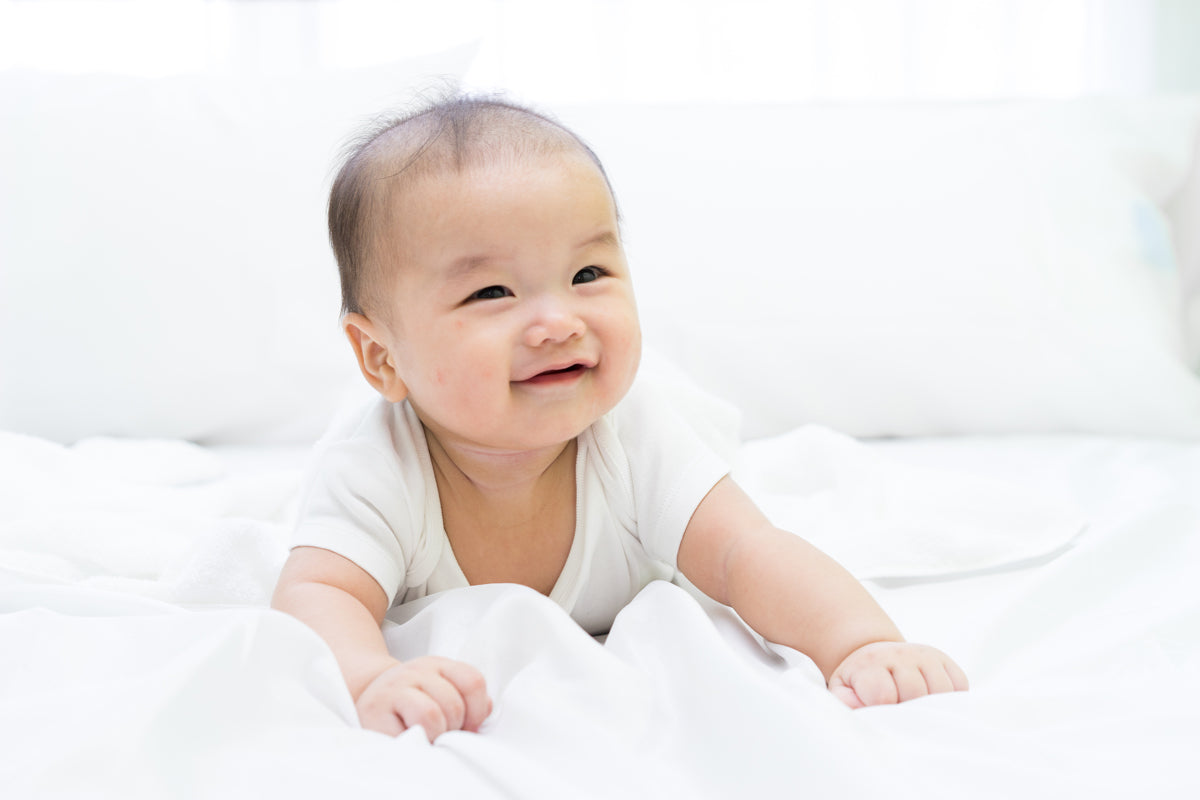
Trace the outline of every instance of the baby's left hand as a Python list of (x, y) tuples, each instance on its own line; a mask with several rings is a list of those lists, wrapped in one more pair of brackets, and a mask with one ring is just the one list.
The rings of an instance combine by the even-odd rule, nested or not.
[(886, 641), (871, 643), (859, 648), (846, 657), (831, 675), (828, 686), (833, 694), (852, 708), (883, 704), (892, 704), (936, 693), (967, 690), (969, 682), (962, 670), (948, 656), (936, 649), (925, 645)]

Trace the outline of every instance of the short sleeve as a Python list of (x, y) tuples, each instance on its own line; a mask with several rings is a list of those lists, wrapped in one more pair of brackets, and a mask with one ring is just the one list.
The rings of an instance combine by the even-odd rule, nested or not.
[(637, 523), (637, 535), (648, 554), (675, 568), (680, 543), (689, 521), (702, 500), (721, 478), (729, 473), (729, 466), (673, 407), (654, 384), (639, 380), (615, 411), (613, 417), (617, 435), (628, 459)]
[(375, 579), (387, 595), (389, 606), (404, 583), (408, 565), (413, 557), (418, 525), (397, 457), (388, 445), (390, 438), (386, 430), (370, 431), (384, 423), (377, 419), (364, 422), (362, 428), (349, 438), (334, 438), (319, 444), (310, 468), (291, 546), (312, 546), (332, 551), (352, 561)]

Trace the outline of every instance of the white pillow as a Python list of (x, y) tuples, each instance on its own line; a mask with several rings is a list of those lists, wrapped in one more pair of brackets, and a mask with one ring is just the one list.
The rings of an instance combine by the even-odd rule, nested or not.
[(1184, 181), (1197, 137), (1200, 101), (1184, 97), (956, 105), (626, 107), (558, 109), (560, 117), (593, 144), (608, 168), (621, 207), (647, 340), (708, 388), (741, 408), (746, 437), (776, 434), (806, 423), (820, 423), (857, 436), (1074, 431), (1200, 436), (1200, 385), (1185, 355), (1180, 289), (1165, 207)]
[(192, 76), (161, 79), (9, 72), (0, 77), (0, 427), (64, 442), (97, 434), (181, 438), (210, 442), (275, 442), (314, 439), (323, 429), (349, 382), (360, 379), (338, 327), (339, 287), (325, 226), (326, 193), (340, 148), (354, 130), (379, 113), (411, 99), (414, 91), (461, 76), (477, 49), (472, 45), (388, 66), (305, 76), (238, 78)]

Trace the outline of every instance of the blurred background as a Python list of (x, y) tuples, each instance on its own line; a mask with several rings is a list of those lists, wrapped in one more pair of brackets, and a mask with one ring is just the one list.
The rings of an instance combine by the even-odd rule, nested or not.
[[(319, 434), (346, 392), (365, 390), (338, 326), (338, 280), (324, 232), (328, 182), (346, 136), (377, 114), (454, 81), (473, 91), (498, 90), (560, 116), (602, 152), (628, 214), (623, 236), (638, 268), (640, 306), (667, 342), (694, 316), (672, 271), (680, 263), (720, 276), (726, 263), (803, 263), (806, 286), (840, 286), (847, 303), (815, 303), (810, 319), (881, 319), (897, 306), (887, 286), (913, 293), (900, 269), (862, 281), (848, 264), (892, 264), (898, 252), (929, 275), (929, 247), (992, 259), (1018, 237), (1009, 223), (1029, 211), (1024, 192), (1006, 207), (1002, 189), (1018, 178), (1073, 195), (1063, 205), (1074, 220), (1108, 196), (1125, 203), (1142, 150), (1172, 154), (1138, 176), (1185, 172), (1186, 126), (1138, 110), (1104, 125), (1085, 115), (1060, 126), (1044, 160), (1017, 159), (1018, 169), (982, 174), (1015, 139), (1029, 144), (1045, 127), (960, 123), (993, 101), (1200, 93), (1200, 0), (432, 0), (410, 1), (0, 0), (0, 427), (68, 443), (90, 435), (156, 436), (206, 442), (305, 442)], [(1109, 235), (1131, 230), (1128, 248), (1168, 252), (1166, 222), (1154, 191), (1115, 212), (1119, 224), (1095, 223), (1084, 240), (1120, 253)], [(874, 382), (914, 374), (877, 346), (876, 328), (849, 325), (869, 355), (852, 372)], [(1116, 189), (1105, 195), (1077, 176), (1051, 176), (1092, 156)], [(953, 309), (946, 278), (919, 301), (929, 314), (972, 316), (969, 303)], [(1154, 286), (1180, 284), (1200, 309), (1200, 267), (1183, 273), (1160, 267)], [(730, 313), (762, 302), (749, 280), (715, 298)], [(972, 213), (947, 223), (963, 204), (940, 202), (939, 185), (958, 179)], [(952, 126), (910, 127), (922, 115), (966, 113)], [(845, 380), (843, 364), (822, 351), (811, 356)], [(810, 222), (842, 208), (844, 229)], [(1196, 254), (1198, 225), (1175, 226)], [(967, 241), (971, 224), (1003, 233)], [(1177, 327), (1175, 307), (1152, 318)], [(879, 249), (854, 261), (849, 253), (869, 245)], [(803, 255), (791, 233), (805, 226)], [(697, 305), (709, 284), (693, 280)], [(971, 279), (970, 298), (989, 285)], [(787, 323), (807, 317), (786, 306)], [(741, 114), (709, 110), (739, 103)], [(932, 204), (907, 215), (919, 196)], [(740, 364), (728, 336), (720, 344)], [(872, 391), (846, 390), (869, 403)], [(1012, 285), (1010, 270), (993, 277)], [(692, 360), (711, 367), (706, 351)]]
[(967, 99), (1200, 91), (1200, 3), (1192, 0), (664, 0), (521, 0), (242, 2), (191, 0), (6, 0), (0, 3), (0, 68), (161, 76), (195, 73), (286, 74), (374, 65), (471, 43), (479, 49), (465, 80), (468, 88), (503, 88), (528, 102), (643, 102)]

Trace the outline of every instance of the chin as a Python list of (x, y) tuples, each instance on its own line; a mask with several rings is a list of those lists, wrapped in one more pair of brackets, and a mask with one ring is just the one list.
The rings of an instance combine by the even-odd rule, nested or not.
[(513, 442), (515, 450), (535, 450), (559, 446), (576, 438), (590, 427), (602, 414), (593, 417), (589, 415), (585, 418), (574, 420), (555, 420), (552, 415), (548, 415), (551, 419), (541, 419), (527, 429), (528, 435), (523, 437), (521, 442)]

